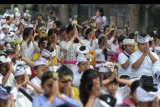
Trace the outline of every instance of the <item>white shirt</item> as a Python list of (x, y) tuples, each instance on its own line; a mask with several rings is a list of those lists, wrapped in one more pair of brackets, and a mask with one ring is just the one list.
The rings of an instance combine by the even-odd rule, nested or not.
[(103, 50), (99, 48), (95, 50), (96, 54), (96, 61), (106, 61), (105, 58), (104, 53), (103, 55)]
[[(15, 107), (32, 107), (32, 102), (24, 95), (19, 91), (18, 91), (16, 87), (12, 89), (10, 93), (14, 95), (13, 96), (15, 101)], [(34, 91), (34, 89), (30, 86), (28, 84), (24, 90), (25, 91), (30, 95), (32, 96), (32, 95)]]
[(84, 40), (89, 47), (90, 45), (90, 49), (88, 50), (94, 50), (98, 48), (99, 47), (98, 43), (98, 39), (94, 39), (92, 42), (92, 43), (88, 40), (86, 39)]
[(5, 37), (7, 36), (2, 32), (0, 34), (0, 40), (1, 40)]
[(156, 46), (154, 50), (155, 50), (155, 51), (159, 57), (160, 59), (160, 46)]
[(72, 82), (74, 86), (79, 87), (80, 85), (80, 81), (83, 74), (83, 72), (82, 72), (77, 71), (73, 72), (73, 81)]
[[(118, 74), (119, 76), (123, 74), (131, 76), (131, 66), (130, 63), (127, 69), (122, 68), (122, 66), (120, 66), (118, 70)], [(121, 65), (125, 63), (128, 59), (128, 58), (122, 51), (118, 56), (118, 63)]]
[[(132, 77), (130, 78), (137, 77), (141, 77), (143, 75), (153, 76), (152, 71), (152, 69), (153, 63), (148, 55), (147, 55), (142, 63), (138, 69), (136, 69), (132, 68), (131, 73)], [(139, 50), (135, 51), (135, 52), (131, 54), (130, 58), (130, 62), (131, 66), (144, 54)], [(157, 54), (153, 52), (150, 51), (153, 56), (158, 60), (159, 60), (159, 58)]]
[[(14, 83), (15, 81), (13, 73), (10, 73), (9, 77), (5, 85), (3, 86), (8, 87), (6, 86), (13, 87), (14, 85)], [(2, 80), (4, 77), (0, 72), (0, 84), (2, 84)]]
[(31, 81), (31, 82), (40, 87), (41, 87), (41, 81), (36, 75)]
[(104, 27), (105, 26), (107, 25), (107, 17), (106, 16), (102, 16), (102, 22), (101, 19), (95, 16), (93, 17), (96, 17), (96, 23), (101, 23), (102, 24), (101, 27), (102, 31)]
[(21, 46), (22, 48), (22, 54), (30, 59), (32, 59), (32, 55), (36, 52), (36, 48), (37, 46), (36, 45), (38, 44), (31, 42), (29, 46), (30, 47), (27, 47), (27, 43), (24, 41)]

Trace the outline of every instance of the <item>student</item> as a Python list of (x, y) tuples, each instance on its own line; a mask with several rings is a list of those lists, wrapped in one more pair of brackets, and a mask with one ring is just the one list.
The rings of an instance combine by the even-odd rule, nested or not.
[(13, 71), (14, 71), (13, 67), (11, 63), (11, 60), (8, 56), (7, 58), (5, 52), (4, 54), (0, 56), (0, 84), (1, 84), (6, 87), (13, 87), (14, 85), (14, 78)]
[(151, 37), (150, 36), (145, 34), (140, 34), (142, 35), (138, 35), (137, 38), (138, 46), (139, 50), (135, 51), (130, 57), (130, 63), (132, 67), (132, 71), (131, 72), (132, 78), (135, 77), (135, 78), (139, 78), (143, 75), (153, 76), (152, 75), (152, 67), (154, 63), (158, 60), (159, 60), (159, 58), (157, 54), (149, 50), (149, 41)]
[[(24, 65), (21, 64), (17, 65), (17, 66), (14, 74), (16, 82), (14, 87), (13, 88), (10, 93), (14, 95), (13, 96), (15, 101), (15, 107), (32, 107), (32, 97), (30, 97), (34, 95), (34, 89), (31, 85), (30, 87), (31, 84), (29, 80), (29, 79), (28, 75), (26, 71), (26, 67)], [(27, 84), (29, 83), (30, 85)]]
[(80, 98), (84, 106), (85, 107), (111, 107), (109, 106), (114, 107), (115, 105), (116, 99), (114, 97), (106, 95), (101, 95), (101, 88), (100, 79), (99, 75), (97, 71), (93, 69), (90, 69), (86, 70), (82, 76), (80, 87)]
[(59, 88), (60, 92), (78, 101), (80, 100), (79, 95), (79, 89), (76, 87), (72, 86), (73, 77), (73, 73), (67, 66), (63, 65), (56, 71), (58, 72), (59, 82)]
[[(43, 74), (43, 73), (47, 71), (47, 66), (46, 66), (48, 62), (44, 59), (42, 58), (40, 58), (34, 62), (34, 69), (36, 73), (36, 76), (35, 77), (31, 79), (31, 82), (35, 84), (36, 85), (41, 88), (41, 78)], [(41, 90), (36, 93), (39, 94), (43, 92), (42, 88)]]
[(118, 71), (119, 75), (127, 75), (131, 76), (131, 65), (129, 63), (129, 59), (131, 54), (135, 51), (134, 47), (135, 41), (134, 43), (134, 39), (124, 39), (122, 45), (123, 43), (123, 50), (118, 56), (118, 63), (122, 65), (120, 66)]
[(57, 79), (58, 81), (57, 75), (54, 75), (52, 72), (48, 71), (49, 72), (45, 72), (42, 76), (42, 84), (41, 82), (42, 87), (44, 90), (43, 94), (42, 94), (38, 96), (33, 99), (33, 107), (56, 107), (61, 105), (66, 104), (70, 107), (82, 107), (80, 103), (80, 102), (77, 101), (63, 94), (60, 94), (59, 89), (58, 83)]
[(78, 70), (74, 72), (73, 73), (73, 85), (77, 87), (79, 87), (80, 83), (80, 80), (83, 74), (87, 69), (92, 68), (89, 63), (86, 57), (84, 56), (86, 55), (80, 54), (77, 56), (77, 60), (76, 65), (78, 66)]

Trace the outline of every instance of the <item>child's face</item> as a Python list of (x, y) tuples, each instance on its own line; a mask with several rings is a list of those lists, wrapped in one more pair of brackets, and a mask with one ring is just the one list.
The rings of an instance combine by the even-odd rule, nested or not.
[(54, 94), (56, 88), (55, 85), (56, 81), (51, 78), (47, 80), (46, 80), (43, 85), (42, 87), (43, 87), (45, 95), (50, 96)]
[(111, 82), (113, 83), (110, 83), (106, 85), (107, 91), (113, 95), (114, 95), (118, 87), (118, 83)]
[(23, 83), (25, 79), (24, 75), (19, 75), (21, 76), (15, 76), (16, 82), (19, 84)]

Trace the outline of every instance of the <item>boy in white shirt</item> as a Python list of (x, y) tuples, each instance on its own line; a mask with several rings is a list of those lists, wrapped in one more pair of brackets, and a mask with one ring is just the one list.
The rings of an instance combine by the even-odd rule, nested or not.
[(32, 107), (32, 97), (30, 97), (34, 94), (34, 90), (33, 87), (32, 87), (26, 83), (30, 83), (29, 80), (28, 74), (27, 73), (25, 69), (26, 69), (25, 65), (19, 64), (21, 65), (17, 65), (16, 70), (14, 76), (15, 74), (15, 78), (16, 82), (15, 86), (11, 91), (10, 93), (14, 95), (13, 96), (15, 101), (15, 107)]

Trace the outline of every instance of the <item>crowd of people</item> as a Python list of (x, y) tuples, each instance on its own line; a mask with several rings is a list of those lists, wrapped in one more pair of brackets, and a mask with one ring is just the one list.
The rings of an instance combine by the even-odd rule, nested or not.
[(160, 107), (160, 60), (159, 62), (160, 54), (160, 32), (158, 31), (147, 32), (143, 34), (137, 31), (129, 34), (129, 26), (125, 24), (125, 30), (121, 31), (116, 26), (112, 26), (108, 24), (103, 8), (97, 8), (95, 16), (94, 16), (82, 23), (79, 23), (76, 16), (66, 25), (63, 24), (53, 10), (46, 19), (40, 14), (36, 19), (32, 19), (32, 16), (27, 9), (24, 14), (20, 14), (19, 10), (16, 6), (14, 9), (14, 14), (5, 13), (4, 18), (0, 20), (0, 107)]

